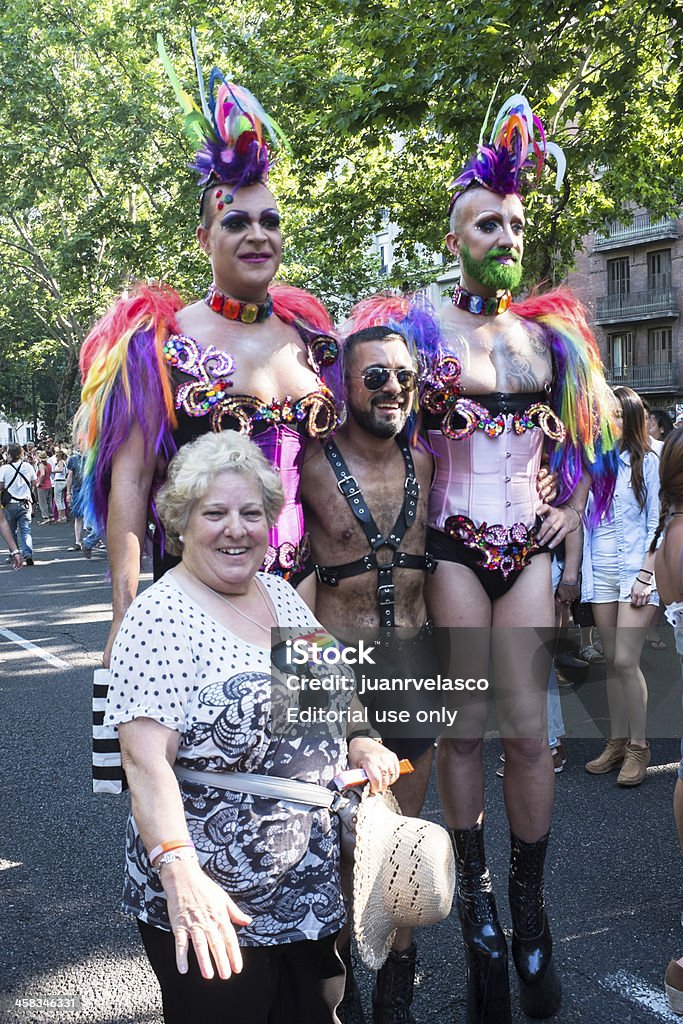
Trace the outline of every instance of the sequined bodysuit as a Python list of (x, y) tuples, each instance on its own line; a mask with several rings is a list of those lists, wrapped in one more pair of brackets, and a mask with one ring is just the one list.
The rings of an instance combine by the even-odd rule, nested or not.
[[(205, 349), (187, 335), (171, 333), (164, 343), (163, 353), (171, 373), (177, 424), (172, 436), (178, 448), (210, 430), (234, 429), (249, 435), (279, 472), (285, 498), (283, 510), (271, 530), (262, 569), (289, 578), (302, 570), (307, 560), (309, 552), (299, 494), (300, 476), (306, 442), (310, 438), (325, 440), (337, 426), (336, 406), (332, 394), (318, 376), (318, 389), (296, 400), (289, 397), (267, 403), (254, 396), (232, 394), (235, 360), (228, 354), (211, 346)], [(324, 339), (312, 335), (304, 326), (294, 322), (295, 327), (306, 344), (311, 368), (318, 374), (322, 362), (320, 344)], [(155, 547), (155, 578), (178, 561), (171, 556), (161, 557)]]

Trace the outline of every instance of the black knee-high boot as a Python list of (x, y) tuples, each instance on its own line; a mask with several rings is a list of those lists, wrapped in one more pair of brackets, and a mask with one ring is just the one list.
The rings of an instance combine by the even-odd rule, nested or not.
[(520, 996), (522, 1008), (527, 1015), (539, 1019), (550, 1017), (559, 1009), (562, 993), (561, 980), (552, 958), (552, 939), (544, 907), (544, 865), (549, 835), (533, 843), (524, 842), (511, 834), (511, 851), (509, 885), (509, 896), (513, 927), (512, 952), (520, 983)]
[(457, 871), (456, 900), (466, 954), (468, 1024), (511, 1024), (511, 1019), (506, 940), (498, 921), (495, 899), (485, 858), (483, 823), (466, 830), (449, 829), (453, 845)]

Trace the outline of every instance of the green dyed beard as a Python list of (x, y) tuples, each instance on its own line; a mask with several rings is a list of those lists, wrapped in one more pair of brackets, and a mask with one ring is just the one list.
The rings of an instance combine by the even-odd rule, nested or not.
[(475, 259), (466, 245), (461, 241), (460, 246), (460, 257), (463, 268), (471, 278), (487, 288), (499, 290), (514, 290), (521, 282), (523, 270), (521, 261), (514, 251), (512, 255), (517, 262), (511, 265), (504, 265), (497, 262), (497, 257), (510, 254), (509, 249), (498, 247), (490, 250), (482, 260)]

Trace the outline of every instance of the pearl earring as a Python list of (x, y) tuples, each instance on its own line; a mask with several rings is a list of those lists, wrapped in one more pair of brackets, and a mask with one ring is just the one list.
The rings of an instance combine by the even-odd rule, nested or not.
[(180, 544), (184, 544), (184, 537), (183, 535), (179, 535), (178, 539)]

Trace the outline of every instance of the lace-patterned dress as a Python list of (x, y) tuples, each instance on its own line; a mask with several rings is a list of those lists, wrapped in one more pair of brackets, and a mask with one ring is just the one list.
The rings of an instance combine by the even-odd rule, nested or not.
[[(303, 737), (289, 738), (272, 734), (270, 650), (245, 642), (225, 629), (191, 599), (170, 574), (155, 583), (135, 600), (128, 611), (114, 645), (105, 721), (109, 726), (147, 716), (181, 734), (176, 761), (185, 767), (208, 771), (239, 771), (284, 777), (326, 786), (346, 764), (346, 743), (330, 735), (307, 730)], [(339, 838), (336, 820), (329, 810), (179, 782), (186, 819), (202, 867), (253, 919), (253, 924), (237, 930), (241, 946), (264, 946), (325, 937), (340, 930), (345, 914), (339, 874)], [(150, 863), (131, 814), (127, 828), (123, 911), (164, 930), (170, 929), (164, 891)], [(269, 573), (257, 576), (272, 598), (279, 624), (291, 627), (319, 627), (315, 619), (290, 585)]]

